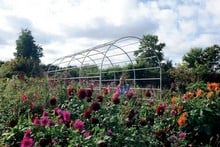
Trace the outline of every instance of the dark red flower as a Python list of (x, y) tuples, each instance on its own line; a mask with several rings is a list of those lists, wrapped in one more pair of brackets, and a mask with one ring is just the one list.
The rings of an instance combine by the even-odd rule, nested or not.
[(131, 119), (139, 112), (137, 110), (131, 109), (128, 115), (128, 118)]
[(13, 127), (17, 125), (18, 121), (17, 119), (12, 119), (9, 123), (9, 127)]
[(92, 110), (90, 108), (86, 108), (88, 109), (84, 110), (83, 114), (85, 118), (89, 118), (87, 119), (91, 118), (91, 116)]
[(99, 122), (100, 121), (96, 118), (91, 118), (89, 119), (90, 123), (94, 124), (98, 124)]
[(70, 87), (70, 88), (67, 89), (67, 92), (68, 96), (73, 96), (74, 94), (75, 92), (76, 94), (76, 89)]
[(78, 94), (78, 98), (80, 99), (84, 99), (86, 96), (86, 91), (83, 89), (79, 89)]
[(100, 104), (97, 102), (93, 102), (90, 107), (92, 110), (97, 111), (101, 108)]
[(162, 105), (160, 105), (156, 107), (156, 111), (158, 115), (163, 115), (163, 114), (165, 110), (165, 106), (161, 104)]
[(92, 98), (90, 97), (86, 97), (86, 101), (89, 102), (93, 101), (92, 100)]
[(132, 121), (128, 120), (127, 119), (125, 123), (126, 127), (130, 128), (132, 125), (133, 124)]
[(87, 95), (85, 96), (90, 98), (92, 95), (92, 90), (91, 89), (87, 89), (85, 90), (86, 94)]
[(54, 97), (53, 96), (50, 100), (50, 104), (51, 106), (55, 106), (57, 103), (57, 99)]
[(46, 146), (50, 144), (51, 143), (51, 139), (45, 138), (40, 138), (39, 142), (40, 146)]
[(149, 90), (147, 91), (146, 91), (145, 95), (147, 98), (151, 97), (151, 94)]
[(145, 119), (141, 119), (140, 121), (140, 125), (143, 126), (147, 125), (147, 120)]
[(103, 94), (106, 95), (108, 94), (108, 89), (106, 88), (103, 89)]
[(99, 147), (107, 147), (107, 143), (103, 141), (99, 143), (98, 146)]
[(104, 98), (101, 94), (98, 94), (96, 97), (99, 102), (102, 102)]
[(155, 131), (156, 138), (161, 141), (165, 141), (166, 139), (166, 134), (164, 130), (160, 130), (156, 132)]

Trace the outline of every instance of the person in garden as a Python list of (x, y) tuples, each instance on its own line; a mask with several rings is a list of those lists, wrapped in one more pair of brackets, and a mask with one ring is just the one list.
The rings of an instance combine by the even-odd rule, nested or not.
[(129, 92), (130, 86), (127, 82), (126, 84), (126, 80), (125, 76), (121, 76), (119, 80), (119, 83), (116, 90), (121, 94), (125, 95), (126, 93), (127, 95), (128, 90)]

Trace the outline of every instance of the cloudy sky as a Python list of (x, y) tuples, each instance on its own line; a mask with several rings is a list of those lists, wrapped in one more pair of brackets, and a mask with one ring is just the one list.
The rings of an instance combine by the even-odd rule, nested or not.
[(207, 47), (216, 44), (220, 44), (220, 0), (0, 0), (0, 60), (6, 61), (14, 58), (13, 54), (16, 50), (16, 41), (22, 28), (31, 30), (36, 43), (42, 46), (44, 57), (41, 58), (42, 62), (46, 64), (50, 63), (55, 59), (62, 56), (79, 52), (81, 50), (87, 49), (106, 42), (117, 39), (124, 36), (131, 35), (139, 37), (149, 34), (157, 35), (160, 42), (166, 43), (164, 50), (165, 58), (171, 60), (175, 63), (180, 62), (183, 55), (193, 47)]

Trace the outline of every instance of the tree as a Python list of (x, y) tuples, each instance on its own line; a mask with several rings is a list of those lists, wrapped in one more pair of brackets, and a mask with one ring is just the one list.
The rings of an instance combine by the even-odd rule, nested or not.
[(140, 45), (139, 50), (135, 51), (134, 54), (137, 58), (137, 63), (142, 65), (149, 66), (158, 66), (158, 62), (161, 62), (164, 58), (164, 56), (162, 50), (165, 46), (165, 43), (159, 43), (158, 36), (154, 35), (144, 35), (141, 41), (140, 40)]
[(208, 47), (206, 48), (203, 53), (203, 58), (205, 61), (208, 67), (209, 72), (218, 72), (219, 74), (220, 70), (220, 47), (218, 45), (214, 45), (210, 47)]
[(35, 41), (32, 35), (30, 30), (24, 29), (22, 29), (21, 33), (17, 40), (16, 41), (16, 48), (17, 52), (14, 53), (15, 56), (18, 62), (17, 63), (17, 67), (16, 69), (20, 72), (24, 72), (29, 76), (34, 76), (39, 74), (40, 73), (41, 73), (40, 63), (40, 59), (43, 55), (42, 50), (43, 50), (41, 46), (35, 44)]
[(15, 53), (14, 54), (16, 58), (20, 58), (20, 57), (37, 60), (40, 60), (40, 57), (44, 56), (43, 55), (42, 50), (44, 50), (40, 46), (35, 44), (35, 41), (32, 35), (30, 30), (25, 29), (21, 31), (21, 35), (19, 37), (17, 41), (16, 39), (16, 48), (17, 52)]

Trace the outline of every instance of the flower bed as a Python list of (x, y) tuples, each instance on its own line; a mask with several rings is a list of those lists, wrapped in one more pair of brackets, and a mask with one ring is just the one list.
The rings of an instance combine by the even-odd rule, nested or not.
[(132, 90), (126, 95), (120, 95), (110, 88), (106, 88), (100, 93), (93, 91), (92, 85), (89, 87), (83, 87), (73, 81), (69, 81), (64, 84), (59, 81), (48, 81), (44, 79), (27, 79), (20, 81), (14, 77), (14, 79), (2, 80), (0, 86), (2, 94), (1, 97), (1, 112), (0, 129), (1, 133), (0, 146), (84, 146), (199, 146), (206, 145), (217, 146), (219, 143), (219, 136), (220, 130), (218, 124), (220, 120), (220, 100), (219, 95), (220, 89), (218, 83), (199, 84), (199, 86), (189, 87), (185, 94), (166, 92), (160, 101), (153, 91), (149, 90), (143, 94), (136, 91)]

